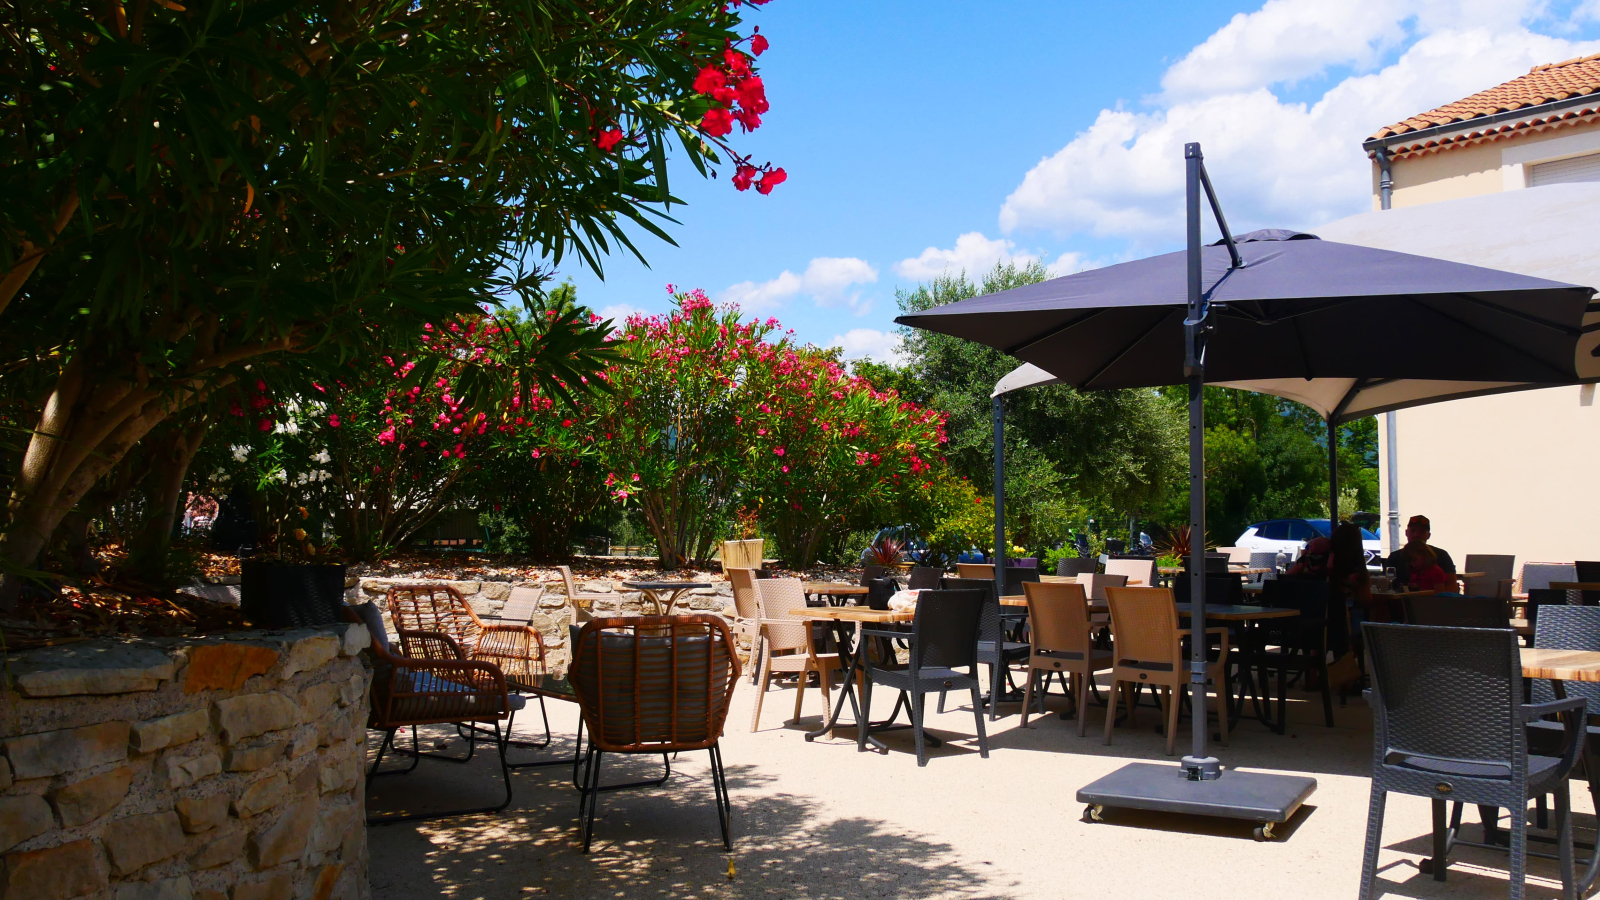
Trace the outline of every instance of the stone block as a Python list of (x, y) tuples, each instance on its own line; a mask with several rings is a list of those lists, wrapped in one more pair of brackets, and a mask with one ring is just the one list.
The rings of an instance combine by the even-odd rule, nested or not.
[(150, 882), (126, 882), (118, 885), (115, 895), (115, 900), (193, 900), (193, 890), (191, 881), (186, 875)]
[(119, 804), (127, 794), (134, 774), (130, 767), (123, 766), (59, 788), (51, 793), (50, 800), (60, 818), (62, 827), (71, 828), (90, 822), (109, 812)]
[(294, 893), (293, 884), (288, 875), (276, 874), (269, 878), (258, 881), (242, 881), (234, 886), (232, 900), (292, 900)]
[(193, 896), (193, 900), (229, 900), (227, 893), (221, 890), (215, 889), (195, 889)]
[(554, 609), (567, 605), (567, 599), (563, 594), (546, 592), (540, 599), (539, 604), (541, 608)]
[(612, 582), (608, 580), (583, 582), (578, 587), (579, 593), (613, 593), (615, 588)]
[(310, 795), (317, 792), (320, 779), (320, 769), (315, 763), (302, 767), (293, 777), (291, 783), (291, 792), (298, 796)]
[(0, 852), (54, 828), (55, 820), (48, 805), (42, 797), (30, 794), (0, 797)]
[(242, 687), (249, 678), (267, 673), (280, 659), (280, 651), (268, 646), (235, 642), (199, 645), (190, 650), (184, 680), (184, 690), (190, 694), (208, 690), (234, 691)]
[(310, 832), (316, 818), (318, 799), (312, 795), (286, 806), (275, 822), (254, 832), (249, 841), (248, 854), (251, 865), (259, 871), (301, 858), (305, 850)]
[(215, 828), (227, 820), (229, 805), (229, 797), (225, 794), (215, 794), (204, 797), (182, 797), (175, 803), (174, 810), (178, 816), (183, 830), (190, 834), (200, 833)]
[(10, 665), (15, 690), (23, 696), (32, 698), (83, 695), (106, 695), (158, 690), (161, 682), (174, 678), (175, 667), (172, 659), (159, 649), (117, 640), (97, 640), (31, 651), (12, 661)]
[(185, 845), (185, 838), (177, 814), (171, 811), (122, 818), (106, 825), (102, 833), (102, 841), (112, 865), (113, 874), (120, 876), (129, 875), (150, 864), (170, 857), (182, 851)]
[(167, 747), (179, 745), (198, 738), (208, 732), (210, 723), (206, 710), (198, 709), (143, 721), (133, 725), (130, 734), (132, 747), (140, 753), (147, 753)]
[(371, 635), (365, 624), (347, 623), (343, 627), (342, 643), (340, 653), (346, 657), (354, 657), (371, 646)]
[(234, 814), (241, 818), (248, 818), (259, 814), (281, 804), (289, 796), (288, 780), (283, 773), (275, 773), (248, 786), (232, 804)]
[(313, 731), (302, 731), (291, 740), (286, 751), (287, 757), (292, 760), (297, 759), (316, 749), (317, 743), (317, 733)]
[(323, 867), (318, 873), (312, 888), (311, 900), (329, 900), (333, 893), (343, 869), (343, 864), (331, 864)]
[(175, 790), (185, 787), (202, 779), (216, 775), (222, 771), (221, 760), (217, 754), (208, 752), (200, 756), (186, 759), (168, 758), (164, 761), (167, 771), (167, 781), (169, 788)]
[(339, 701), (342, 706), (350, 706), (355, 704), (364, 697), (367, 688), (366, 679), (363, 674), (355, 674), (341, 685), (339, 696)]
[(280, 730), (298, 723), (298, 706), (284, 694), (273, 691), (256, 694), (249, 694), (217, 701), (213, 705), (216, 723), (223, 733), (223, 742), (231, 744), (270, 731)]
[(299, 673), (313, 670), (338, 657), (343, 645), (343, 636), (321, 630), (321, 632), (297, 632), (293, 638), (282, 675), (285, 679), (290, 678)]
[(315, 828), (312, 833), (311, 848), (313, 852), (327, 854), (340, 847), (350, 829), (365, 827), (357, 816), (358, 808), (352, 803), (326, 805), (320, 810)]
[(386, 595), (389, 589), (395, 582), (389, 579), (363, 579), (360, 583), (361, 590), (367, 594)]
[(504, 601), (508, 599), (511, 591), (511, 585), (504, 582), (482, 582), (480, 596), (484, 599), (494, 601)]
[(331, 746), (339, 742), (347, 740), (351, 737), (352, 727), (346, 716), (335, 716), (317, 723), (317, 740), (318, 746)]
[(229, 863), (243, 856), (248, 833), (243, 827), (235, 827), (219, 831), (189, 857), (190, 865), (197, 870), (212, 868)]
[(251, 745), (235, 745), (224, 749), (223, 767), (226, 772), (243, 772), (256, 771), (271, 765), (284, 757), (288, 741), (276, 741), (268, 743)]
[(89, 840), (80, 840), (47, 849), (7, 854), (4, 858), (3, 872), (0, 876), (0, 898), (7, 900), (67, 900), (96, 892), (106, 887), (107, 877), (98, 862), (94, 844)]
[(13, 783), (12, 771), (9, 761), (3, 757), (0, 757), (0, 792), (9, 789)]
[(301, 722), (310, 722), (322, 717), (334, 708), (339, 703), (343, 682), (324, 682), (306, 688), (301, 692), (299, 702)]
[(479, 592), (480, 588), (480, 581), (450, 581), (445, 583), (454, 588), (464, 597), (471, 597)]
[(75, 728), (24, 735), (7, 739), (3, 744), (16, 779), (45, 777), (125, 760), (127, 756), (130, 727), (128, 723), (113, 721)]
[(352, 754), (339, 754), (342, 758), (330, 762), (326, 760), (320, 772), (319, 784), (320, 792), (326, 794), (339, 793), (352, 788), (362, 775), (357, 763)]

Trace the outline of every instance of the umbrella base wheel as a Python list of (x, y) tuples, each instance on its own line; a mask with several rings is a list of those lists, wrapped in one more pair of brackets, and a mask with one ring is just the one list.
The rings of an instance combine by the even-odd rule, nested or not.
[(1096, 804), (1090, 804), (1085, 807), (1082, 818), (1085, 823), (1098, 823), (1103, 821), (1103, 815), (1104, 807)]
[(1256, 841), (1261, 842), (1270, 842), (1275, 840), (1274, 827), (1275, 823), (1267, 822), (1257, 826), (1253, 830), (1253, 836)]

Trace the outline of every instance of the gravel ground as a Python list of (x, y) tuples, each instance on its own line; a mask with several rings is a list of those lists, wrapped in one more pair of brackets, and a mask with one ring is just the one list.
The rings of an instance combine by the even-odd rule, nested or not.
[[(705, 753), (684, 754), (665, 786), (603, 794), (591, 854), (578, 852), (578, 803), (568, 766), (515, 771), (515, 802), (501, 814), (373, 828), (370, 833), (372, 893), (387, 900), (422, 898), (787, 898), (874, 900), (878, 898), (1123, 898), (1352, 897), (1357, 895), (1369, 789), (1371, 738), (1368, 710), (1357, 700), (1337, 712), (1337, 728), (1322, 726), (1320, 704), (1295, 696), (1289, 733), (1280, 737), (1253, 720), (1242, 723), (1220, 756), (1230, 766), (1311, 774), (1320, 787), (1275, 843), (1257, 843), (1246, 822), (1108, 811), (1104, 824), (1083, 823), (1075, 789), (1131, 760), (1166, 761), (1155, 711), (1145, 706), (1134, 727), (1118, 726), (1110, 748), (1098, 739), (1103, 712), (1091, 706), (1088, 737), (1078, 738), (1075, 724), (1052, 715), (1023, 730), (1015, 703), (990, 728), (990, 759), (979, 758), (970, 708), (952, 703), (944, 715), (930, 715), (931, 731), (951, 740), (919, 770), (908, 730), (889, 733), (887, 755), (856, 753), (852, 729), (808, 745), (802, 731), (820, 724), (817, 690), (808, 691), (801, 725), (785, 724), (794, 703), (793, 687), (776, 687), (767, 695), (760, 732), (748, 731), (755, 691), (741, 679), (722, 745), (734, 806), (734, 852), (722, 851)], [(1505, 897), (1506, 855), (1468, 848), (1456, 850), (1446, 884), (1418, 872), (1417, 862), (1430, 850), (1430, 806), (1425, 799), (1390, 795), (1379, 892), (1402, 897)], [(377, 779), (371, 794), (372, 811), (498, 801), (501, 781), (492, 754), (459, 766), (426, 760), (410, 775)], [(571, 754), (577, 707), (553, 702), (548, 705), (556, 741), (545, 751), (513, 750), (513, 761)], [(1528, 898), (1557, 897), (1560, 892), (1554, 862), (1531, 860)], [(638, 758), (607, 763), (607, 781), (650, 777), (660, 760)], [(1586, 791), (1574, 791), (1580, 839), (1590, 836), (1596, 820)], [(534, 737), (537, 712), (518, 721), (518, 737)], [(1475, 811), (1468, 811), (1467, 838), (1479, 838)], [(894, 694), (883, 689), (874, 708), (889, 709)], [(449, 738), (441, 728), (426, 743)]]

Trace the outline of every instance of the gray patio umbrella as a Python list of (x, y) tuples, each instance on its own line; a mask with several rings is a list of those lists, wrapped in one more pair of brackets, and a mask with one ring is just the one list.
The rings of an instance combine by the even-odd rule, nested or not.
[[(1469, 265), (1328, 241), (1300, 232), (1268, 230), (1232, 238), (1206, 173), (1198, 143), (1186, 146), (1187, 250), (1046, 281), (901, 317), (897, 323), (981, 342), (1035, 365), (1078, 389), (1135, 388), (1187, 383), (1189, 391), (1192, 619), (1204, 623), (1204, 428), (1202, 388), (1205, 383), (1324, 378), (1558, 384), (1581, 380), (1580, 337), (1586, 351), (1596, 343), (1585, 327), (1592, 289)], [(1136, 763), (1079, 792), (1092, 802), (1283, 821), (1316, 786), (1312, 779), (1234, 773), (1228, 787), (1200, 788), (1220, 778), (1220, 762), (1206, 753), (1204, 641), (1191, 641), (1192, 752), (1182, 760), (1189, 787), (1176, 787)], [(1201, 188), (1224, 238), (1216, 245), (1201, 247)]]

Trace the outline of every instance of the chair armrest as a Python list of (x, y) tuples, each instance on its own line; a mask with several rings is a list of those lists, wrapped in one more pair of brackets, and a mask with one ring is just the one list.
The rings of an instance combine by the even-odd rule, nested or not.
[[(415, 641), (415, 649), (421, 651), (420, 655), (408, 658), (433, 661), (469, 660), (468, 656), (458, 642), (445, 633), (398, 629), (396, 633), (396, 643), (409, 653)], [(408, 657), (393, 656), (395, 660)]]
[[(540, 632), (528, 625), (498, 625), (485, 625), (483, 629), (485, 635), (494, 634), (519, 635), (528, 635), (537, 651), (537, 658), (543, 662), (545, 655), (545, 649)], [(500, 643), (492, 640), (492, 644), (498, 645)], [(480, 638), (480, 648), (484, 639)]]
[(1579, 711), (1581, 715), (1586, 706), (1586, 698), (1568, 698), (1540, 703), (1520, 705), (1520, 711), (1523, 721), (1540, 718), (1546, 715), (1558, 713), (1572, 710)]
[(1563, 745), (1561, 754), (1560, 777), (1565, 778), (1576, 765), (1579, 754), (1587, 742), (1586, 698), (1568, 698), (1540, 703), (1522, 705), (1519, 710), (1521, 720), (1525, 722), (1550, 714), (1570, 713), (1560, 717), (1563, 730)]

